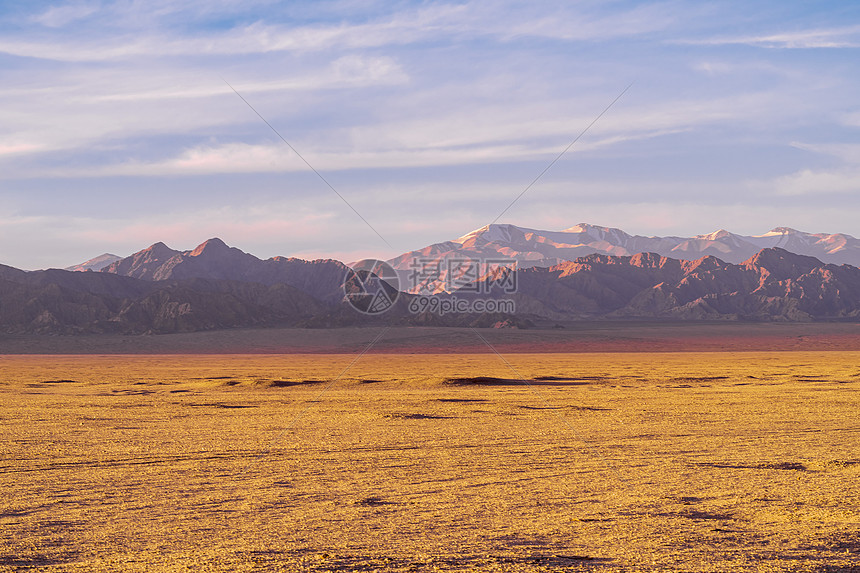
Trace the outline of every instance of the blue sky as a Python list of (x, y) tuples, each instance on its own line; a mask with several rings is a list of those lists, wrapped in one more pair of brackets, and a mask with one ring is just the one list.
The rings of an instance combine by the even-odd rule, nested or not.
[[(776, 226), (860, 235), (860, 5), (847, 2), (468, 2), (293, 2), (216, 0), (27, 2), (0, 2), (0, 263), (28, 269), (70, 265), (107, 251), (125, 256), (160, 240), (177, 249), (189, 249), (214, 235), (257, 256), (333, 257), (348, 261), (367, 256), (387, 257), (461, 235), (490, 222), (629, 84), (633, 86), (498, 222), (558, 231), (584, 221), (646, 235), (691, 235), (723, 228), (742, 234), (761, 234)], [(387, 245), (279, 139), (227, 85), (225, 79), (391, 244)]]

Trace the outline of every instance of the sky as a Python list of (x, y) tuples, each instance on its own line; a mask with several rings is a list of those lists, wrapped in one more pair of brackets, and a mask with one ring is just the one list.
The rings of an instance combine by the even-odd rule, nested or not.
[(582, 222), (620, 228), (632, 234), (692, 236), (722, 229), (754, 236), (781, 225), (809, 232), (860, 234), (860, 3), (771, 1), (481, 1), (437, 2), (393, 1), (145, 0), (43, 2), (36, 0), (0, 1), (0, 263), (26, 269), (72, 266), (107, 251), (124, 257), (159, 241), (185, 251), (214, 236), (261, 258), (279, 255), (352, 261), (365, 257), (386, 258), (460, 236), (494, 221), (543, 230), (562, 230)]

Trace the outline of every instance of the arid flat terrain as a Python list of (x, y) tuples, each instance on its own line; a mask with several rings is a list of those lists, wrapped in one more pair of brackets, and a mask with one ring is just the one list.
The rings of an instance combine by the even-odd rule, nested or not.
[(316, 328), (233, 329), (158, 335), (20, 335), (0, 334), (0, 354), (217, 354), (356, 353), (363, 351), (379, 336), (369, 352), (376, 353), (483, 353), (489, 351), (483, 338), (499, 351), (521, 353), (637, 352), (692, 351), (807, 350), (860, 350), (860, 322), (768, 322), (596, 321), (555, 324), (541, 328), (513, 329), (438, 327), (373, 326), (326, 329)]
[(94, 571), (860, 571), (860, 352), (560, 353), (495, 355), (483, 354), (390, 354), (5, 356), (0, 361), (0, 571)]

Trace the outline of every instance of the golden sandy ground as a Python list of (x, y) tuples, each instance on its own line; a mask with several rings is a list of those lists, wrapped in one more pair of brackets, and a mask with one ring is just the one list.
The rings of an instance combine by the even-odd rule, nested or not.
[[(0, 571), (572, 571), (860, 571), (860, 352), (723, 353), (529, 354), (367, 355), (348, 368), (356, 355), (0, 356)], [(454, 385), (447, 378), (497, 377)]]

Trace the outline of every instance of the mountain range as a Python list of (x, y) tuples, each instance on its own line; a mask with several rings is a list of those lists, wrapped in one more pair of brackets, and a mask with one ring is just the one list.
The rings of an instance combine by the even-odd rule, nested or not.
[[(741, 264), (727, 263), (713, 256), (706, 256), (693, 261), (673, 259), (652, 253), (641, 253), (633, 256), (591, 255), (546, 268), (538, 267), (507, 271), (516, 274), (516, 291), (507, 295), (516, 303), (517, 314), (559, 319), (626, 318), (630, 319), (649, 318), (685, 320), (714, 320), (807, 321), (823, 319), (860, 320), (860, 269), (849, 265), (825, 264), (815, 258), (797, 254), (775, 247), (763, 249)], [(492, 291), (491, 284), (482, 291)]]
[[(619, 229), (582, 223), (562, 231), (542, 231), (505, 224), (491, 224), (453, 240), (435, 244), (403, 254), (388, 261), (400, 274), (402, 283), (413, 293), (434, 293), (450, 291), (449, 285), (459, 283), (449, 276), (449, 268), (463, 268), (461, 261), (498, 261), (493, 267), (504, 266), (511, 268), (548, 267), (595, 253), (624, 256), (647, 252), (678, 259), (694, 260), (704, 256), (715, 256), (728, 263), (741, 264), (762, 249), (778, 247), (794, 253), (815, 257), (825, 263), (860, 266), (860, 240), (845, 234), (812, 234), (781, 226), (761, 235), (750, 236), (734, 234), (724, 230), (692, 237), (648, 237), (629, 234)], [(408, 279), (415, 265), (414, 260), (438, 268), (440, 272), (435, 278), (414, 283)]]
[(309, 261), (296, 258), (275, 257), (263, 260), (234, 247), (230, 247), (218, 238), (213, 238), (188, 251), (177, 251), (160, 242), (128, 257), (115, 261), (100, 270), (104, 273), (120, 275), (150, 281), (180, 280), (196, 278), (254, 283), (270, 286), (280, 284), (287, 285), (309, 293), (324, 303), (337, 303), (343, 296), (341, 286), (348, 267), (341, 262), (329, 259)]
[[(160, 242), (122, 259), (108, 254), (68, 270), (24, 271), (0, 264), (0, 333), (162, 333), (242, 327), (329, 327), (371, 324), (478, 326), (526, 326), (587, 319), (732, 320), (800, 321), (823, 320), (860, 321), (860, 269), (844, 261), (860, 260), (858, 241), (847, 235), (816, 235), (780, 228), (760, 236), (744, 237), (723, 231), (686, 239), (631, 236), (619, 230), (582, 224), (560, 232), (537, 231), (508, 225), (491, 225), (450, 241), (401, 255), (389, 261), (403, 275), (427, 264), (447, 273), (444, 262), (496, 260), (498, 266), (465, 278), (428, 275), (419, 286), (401, 282), (403, 292), (388, 312), (373, 317), (356, 312), (345, 299), (343, 286), (350, 268), (334, 259), (307, 260), (279, 257), (262, 260), (214, 237), (192, 250), (177, 251)], [(424, 291), (436, 302), (488, 298), (516, 303), (509, 312), (441, 314), (412, 305)]]

